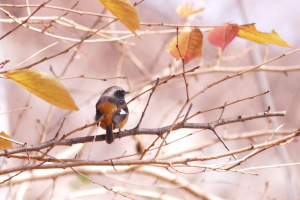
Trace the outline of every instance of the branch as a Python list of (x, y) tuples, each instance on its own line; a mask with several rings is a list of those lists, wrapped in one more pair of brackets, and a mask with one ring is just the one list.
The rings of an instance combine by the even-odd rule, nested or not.
[[(121, 166), (150, 165), (154, 165), (162, 167), (169, 167), (171, 163), (175, 167), (177, 165), (182, 166), (183, 163), (185, 167), (189, 167), (188, 163), (196, 161), (205, 161), (230, 156), (241, 153), (258, 149), (279, 145), (294, 138), (299, 136), (299, 129), (294, 133), (289, 135), (269, 142), (265, 142), (261, 144), (256, 145), (252, 144), (250, 146), (229, 152), (214, 155), (186, 158), (174, 160), (152, 160), (154, 159), (146, 160), (124, 160), (126, 161), (115, 160), (113, 163), (114, 166)], [(112, 166), (111, 160), (107, 161), (94, 161), (88, 160), (90, 161), (82, 161), (67, 163), (59, 163), (44, 165), (35, 168), (38, 169), (45, 169), (62, 168), (84, 166), (90, 165), (91, 166)], [(0, 175), (14, 172), (26, 169), (36, 165), (25, 165), (27, 166), (22, 166), (1, 170), (0, 171)]]
[[(237, 133), (239, 134), (230, 134), (230, 136), (224, 138), (224, 140), (232, 140), (245, 139), (249, 139), (262, 136), (271, 135), (274, 133), (274, 130), (263, 130), (261, 131), (253, 131), (247, 132), (243, 134)], [(169, 155), (164, 156), (163, 159), (168, 159), (176, 157), (181, 156), (184, 154), (202, 150), (219, 142), (221, 141), (217, 139), (214, 140), (206, 141), (205, 143), (195, 147), (188, 149), (186, 149), (180, 152)], [(277, 132), (276, 135), (288, 135), (293, 133), (295, 131), (291, 130), (283, 130), (285, 131)], [(24, 159), (26, 158), (24, 155)], [(129, 154), (128, 157), (130, 156)]]
[[(244, 133), (232, 134), (231, 133), (229, 137), (224, 137), (224, 140), (231, 140), (248, 139), (265, 136), (269, 135), (273, 135), (275, 130), (261, 130), (259, 131), (252, 131)], [(162, 159), (168, 159), (176, 157), (181, 156), (185, 154), (201, 150), (219, 142), (220, 142), (219, 138), (214, 140), (210, 140), (205, 142), (205, 143), (193, 148), (183, 150), (183, 151), (168, 155), (163, 156)], [(41, 157), (32, 155), (29, 157), (33, 160), (45, 161), (54, 162), (60, 162), (54, 159), (46, 158), (41, 159)], [(9, 157), (12, 158), (24, 159), (28, 159), (28, 155), (18, 154), (10, 154)], [(287, 135), (291, 134), (295, 131), (293, 130), (283, 130), (275, 133), (277, 135)], [(137, 154), (132, 154), (124, 156), (111, 158), (112, 160), (126, 158), (133, 156), (135, 156), (140, 154), (142, 153), (135, 153)], [(61, 161), (68, 162), (73, 162), (80, 161), (77, 159), (60, 159)], [(170, 142), (166, 145), (169, 145), (182, 139), (191, 135), (192, 134), (189, 134), (178, 139)], [(150, 151), (157, 149), (159, 147), (155, 147), (157, 148), (150, 149)], [(79, 138), (75, 138), (73, 139), (77, 139)], [(88, 139), (87, 142), (89, 141)]]
[[(238, 66), (234, 67), (226, 66), (212, 66), (214, 67), (210, 67), (202, 68), (196, 72), (188, 74), (187, 76), (192, 76), (200, 74), (211, 73), (219, 72), (220, 73), (236, 73), (253, 68), (253, 66)], [(297, 65), (293, 66), (262, 66), (254, 71), (265, 71), (280, 72), (295, 71), (299, 71), (300, 69), (300, 65)]]
[[(47, 162), (45, 161), (36, 165), (31, 165), (31, 167), (25, 168), (25, 169), (12, 176), (7, 179), (3, 180), (5, 181), (0, 182), (0, 184), (3, 184), (8, 181), (22, 173), (28, 170), (31, 170), (40, 166), (44, 164), (45, 163)], [(26, 165), (24, 166), (26, 167)]]
[[(70, 47), (65, 50), (58, 53), (49, 57), (46, 57), (42, 59), (41, 60), (27, 66), (20, 68), (21, 69), (28, 69), (36, 65), (45, 61), (53, 58), (66, 53), (71, 49), (76, 46), (83, 42), (85, 40), (91, 37), (93, 35), (90, 35), (88, 36), (80, 41), (81, 42), (76, 43)], [(0, 73), (1, 74), (5, 73), (8, 71), (3, 71), (1, 72)]]
[(0, 115), (11, 113), (16, 111), (23, 110), (30, 109), (33, 107), (25, 106), (27, 107), (19, 108), (5, 112), (4, 113), (0, 113)]
[(57, 42), (54, 43), (40, 50), (28, 58), (24, 61), (16, 65), (9, 68), (8, 70), (11, 70), (21, 65), (22, 65), (35, 56), (47, 49), (59, 43)]
[[(133, 173), (143, 174), (160, 179), (173, 185), (172, 188), (180, 188), (193, 195), (199, 197), (206, 199), (217, 200), (222, 200), (215, 196), (203, 190), (197, 185), (190, 182), (182, 177), (178, 177), (178, 174), (167, 173), (163, 170), (147, 166), (143, 166), (145, 167), (135, 168)], [(64, 170), (56, 169), (58, 170), (52, 170), (47, 173), (37, 173), (25, 172), (22, 177), (17, 177), (12, 180), (12, 184), (19, 184), (26, 181), (42, 180), (47, 179), (56, 179), (54, 178), (70, 175), (75, 173), (69, 168)], [(112, 169), (103, 168), (97, 167), (85, 166), (80, 168), (79, 166), (78, 171), (85, 174), (120, 174), (128, 172), (133, 170), (132, 167), (120, 169), (116, 171)], [(162, 188), (165, 186), (161, 184), (151, 184), (151, 186), (156, 186)], [(100, 190), (106, 193), (107, 190), (97, 188), (99, 189), (96, 190)], [(126, 184), (132, 184), (132, 180), (130, 183), (126, 180)], [(140, 182), (135, 185), (145, 185)], [(4, 183), (2, 186), (8, 185), (8, 183)], [(32, 173), (27, 175), (26, 173)], [(5, 176), (0, 178), (6, 178)], [(120, 180), (116, 181), (124, 182)], [(146, 186), (150, 186), (148, 183)], [(166, 187), (170, 189), (170, 186)], [(119, 192), (124, 192), (123, 190)]]
[(25, 20), (20, 24), (12, 30), (8, 32), (0, 38), (1, 41), (4, 37), (5, 37), (10, 34), (24, 24), (28, 21), (30, 17), (31, 17), (39, 10), (44, 6), (52, 0), (47, 0), (49, 1), (45, 2), (40, 5), (39, 6), (31, 15), (26, 18), (26, 20)]
[[(218, 138), (226, 149), (230, 152), (231, 151), (228, 146), (227, 146), (222, 138), (212, 126), (210, 128), (211, 132), (212, 130), (213, 132)], [(234, 155), (232, 156), (236, 159), (238, 158)]]
[[(150, 94), (146, 105), (142, 114), (140, 120), (135, 128), (136, 129), (138, 129), (141, 123), (143, 118), (148, 106), (153, 93), (154, 93), (154, 92), (156, 88), (156, 87), (155, 87)], [(155, 86), (157, 86), (157, 85), (159, 82), (159, 78), (157, 78), (157, 82), (156, 82)]]
[[(49, 6), (45, 6), (43, 7), (47, 8), (66, 11), (76, 13), (82, 16), (83, 15), (90, 15), (100, 17), (104, 17), (113, 19), (117, 19), (117, 18), (113, 16), (96, 13), (81, 11), (76, 10), (72, 9), (62, 8), (64, 7)], [(140, 22), (140, 25), (149, 26), (159, 26), (178, 27), (199, 27), (214, 28), (220, 26), (218, 25), (181, 25), (175, 24), (157, 23), (150, 23)], [(16, 8), (31, 7), (36, 7), (41, 6), (36, 4), (26, 5), (20, 5), (4, 4), (0, 4), (0, 7), (12, 7)], [(135, 6), (137, 5), (139, 4), (135, 4)]]
[[(208, 123), (189, 123), (185, 122), (183, 125), (181, 122), (175, 125), (173, 130), (184, 128), (195, 129), (208, 129), (212, 126), (215, 127), (227, 124), (238, 122), (242, 122), (254, 119), (267, 117), (282, 116), (286, 115), (284, 110), (279, 112), (266, 112), (260, 113), (244, 116), (240, 116), (218, 120)], [(24, 146), (20, 147), (17, 147), (4, 150), (0, 150), (0, 156), (8, 156), (12, 154), (28, 151), (35, 151), (50, 147), (57, 143), (57, 139), (55, 138), (51, 140), (40, 144), (34, 145), (27, 145), (25, 150)], [(142, 134), (147, 135), (159, 135), (164, 132), (168, 131), (171, 127), (171, 125), (165, 127), (154, 129), (141, 128), (122, 131), (121, 133), (115, 134), (115, 138), (120, 138), (134, 135), (138, 135)], [(74, 144), (90, 142), (94, 141), (93, 140), (94, 136), (89, 136), (85, 137), (81, 137), (69, 139), (65, 139), (61, 141), (58, 145), (70, 146)], [(105, 141), (105, 135), (96, 135), (96, 141)], [(83, 129), (83, 127), (78, 129)]]

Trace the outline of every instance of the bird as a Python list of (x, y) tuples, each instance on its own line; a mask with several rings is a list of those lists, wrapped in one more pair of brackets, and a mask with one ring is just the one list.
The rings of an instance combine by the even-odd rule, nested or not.
[[(103, 92), (98, 101), (96, 104), (96, 110), (95, 121), (97, 121), (103, 117), (113, 112), (122, 106), (126, 104), (125, 99), (125, 95), (129, 93), (130, 92), (125, 92), (125, 90), (118, 86), (113, 86), (108, 88)], [(114, 137), (113, 130), (117, 128), (120, 130), (127, 123), (129, 115), (129, 111), (127, 106), (124, 107), (117, 112), (105, 118), (104, 120), (97, 124), (98, 127), (100, 123), (101, 129), (102, 128), (106, 130), (106, 141), (109, 145), (110, 144), (114, 141)]]

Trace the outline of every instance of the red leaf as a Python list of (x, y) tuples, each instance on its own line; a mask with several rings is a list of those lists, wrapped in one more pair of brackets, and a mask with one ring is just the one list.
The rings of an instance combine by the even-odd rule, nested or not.
[(212, 45), (218, 46), (222, 48), (222, 51), (225, 51), (224, 50), (229, 43), (238, 35), (239, 29), (239, 25), (235, 24), (223, 23), (223, 25), (215, 28), (208, 34), (208, 39), (209, 43), (214, 44)]

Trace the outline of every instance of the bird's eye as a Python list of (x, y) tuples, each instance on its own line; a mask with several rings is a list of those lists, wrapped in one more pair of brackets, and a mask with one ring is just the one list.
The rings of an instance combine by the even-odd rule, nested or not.
[(121, 94), (122, 93), (120, 89), (119, 91), (118, 89), (117, 94)]

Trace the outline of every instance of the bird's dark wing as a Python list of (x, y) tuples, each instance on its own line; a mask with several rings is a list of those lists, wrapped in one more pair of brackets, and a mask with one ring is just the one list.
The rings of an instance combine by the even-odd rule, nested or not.
[[(114, 127), (113, 127), (114, 129), (118, 128), (121, 123), (127, 118), (129, 113), (128, 108), (126, 105), (124, 108), (123, 108), (119, 111), (113, 115), (112, 119), (114, 123)], [(117, 109), (119, 108), (125, 104), (127, 103), (123, 100), (118, 100), (117, 104), (116, 102), (117, 108)]]

